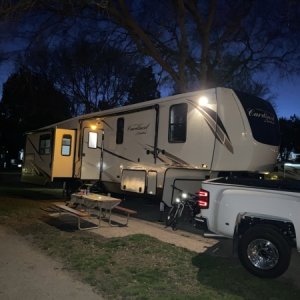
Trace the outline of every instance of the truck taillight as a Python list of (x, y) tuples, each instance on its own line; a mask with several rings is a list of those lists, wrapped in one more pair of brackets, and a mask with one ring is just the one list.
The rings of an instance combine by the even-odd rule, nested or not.
[(197, 201), (198, 205), (201, 209), (205, 209), (209, 208), (209, 192), (203, 189), (199, 189), (201, 190), (197, 193), (198, 195), (198, 199)]

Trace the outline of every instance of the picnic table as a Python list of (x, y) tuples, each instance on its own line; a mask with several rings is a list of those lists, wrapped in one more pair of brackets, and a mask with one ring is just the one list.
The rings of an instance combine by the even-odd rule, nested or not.
[[(112, 208), (122, 212), (127, 214), (127, 218), (126, 223), (120, 225), (127, 226), (130, 216), (137, 213), (136, 211), (123, 207), (119, 206), (121, 199), (112, 197), (110, 195), (96, 194), (92, 193), (86, 194), (82, 192), (71, 194), (71, 198), (66, 204), (62, 203), (53, 203), (54, 206), (64, 213), (68, 213), (77, 217), (78, 223), (78, 229), (82, 230), (98, 228), (100, 227), (102, 219), (108, 219), (109, 226), (112, 226), (111, 221), (111, 216)], [(90, 218), (95, 218), (95, 216), (98, 220), (98, 225), (94, 225), (89, 227), (81, 228), (81, 219)]]
[(78, 193), (71, 194), (71, 198), (68, 202), (69, 206), (75, 206), (85, 210), (91, 214), (93, 214), (97, 216), (99, 220), (99, 227), (101, 222), (101, 219), (106, 218), (107, 213), (110, 226), (111, 224), (111, 213), (112, 209), (120, 203), (122, 199), (112, 197), (108, 195), (97, 194), (93, 193), (85, 194), (80, 192)]

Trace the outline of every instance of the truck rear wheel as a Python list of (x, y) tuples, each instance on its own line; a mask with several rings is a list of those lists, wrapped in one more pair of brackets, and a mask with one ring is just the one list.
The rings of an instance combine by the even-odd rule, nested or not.
[(241, 262), (246, 269), (251, 273), (259, 277), (268, 278), (274, 278), (279, 276), (285, 272), (289, 266), (291, 254), (291, 248), (284, 236), (274, 227), (267, 225), (257, 225), (247, 230), (241, 237), (238, 244), (238, 255)]

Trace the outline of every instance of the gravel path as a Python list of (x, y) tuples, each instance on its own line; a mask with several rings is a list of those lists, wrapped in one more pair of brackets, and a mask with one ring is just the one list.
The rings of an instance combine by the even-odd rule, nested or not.
[(39, 299), (48, 300), (52, 299), (58, 300), (62, 299), (66, 300), (70, 299), (75, 300), (79, 299), (94, 300), (104, 299), (100, 295), (95, 293), (91, 287), (73, 278), (71, 274), (63, 270), (62, 265), (33, 248), (26, 240), (8, 229), (0, 226), (0, 299), (11, 300), (41, 300)]

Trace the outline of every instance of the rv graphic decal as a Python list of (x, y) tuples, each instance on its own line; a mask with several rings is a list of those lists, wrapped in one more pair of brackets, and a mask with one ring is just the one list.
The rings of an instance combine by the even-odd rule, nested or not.
[[(157, 154), (158, 152), (157, 158), (161, 161), (165, 163), (167, 163), (166, 158), (170, 160), (171, 160), (172, 164), (178, 166), (190, 166), (189, 164), (178, 157), (162, 149), (157, 148)], [(154, 146), (150, 145), (145, 145), (152, 149), (154, 149)], [(152, 155), (154, 151), (155, 150), (151, 150)], [(150, 150), (146, 148), (145, 148), (145, 150)], [(163, 156), (165, 157), (162, 157)]]
[(28, 138), (28, 141), (31, 145), (34, 151), (39, 157), (43, 162), (43, 159), (40, 154), (38, 149), (36, 148), (34, 144), (28, 136), (27, 140)]
[(199, 111), (203, 116), (205, 120), (212, 132), (214, 134), (221, 144), (225, 145), (226, 148), (232, 153), (234, 152), (232, 144), (225, 128), (223, 124), (223, 123), (219, 117), (216, 112), (209, 108), (204, 106), (199, 106), (189, 99), (186, 100)]
[(135, 135), (147, 134), (147, 131), (150, 125), (148, 122), (148, 124), (144, 124), (140, 123), (139, 124), (135, 124), (131, 125), (128, 126), (127, 130), (131, 132), (135, 132)]
[(264, 123), (269, 123), (273, 125), (275, 124), (275, 115), (269, 112), (259, 109), (258, 109), (253, 108), (248, 110), (248, 115), (251, 117), (255, 118), (262, 119)]
[(171, 154), (171, 153), (165, 151), (164, 153), (165, 157), (166, 157), (172, 161), (174, 165), (183, 166), (188, 166), (190, 165), (186, 162), (182, 160), (176, 156)]
[(103, 151), (107, 153), (111, 154), (111, 155), (119, 158), (130, 162), (134, 162), (134, 161), (125, 157), (112, 152), (104, 148)]
[(108, 128), (113, 129), (105, 120), (101, 120), (102, 123), (105, 124)]
[(33, 175), (36, 176), (43, 178), (50, 178), (50, 175), (36, 164), (33, 162), (31, 162), (30, 166), (28, 166), (25, 168), (23, 168), (23, 172), (28, 175), (33, 176)]

